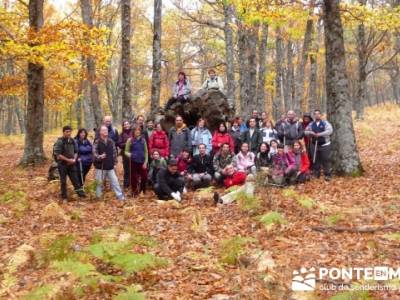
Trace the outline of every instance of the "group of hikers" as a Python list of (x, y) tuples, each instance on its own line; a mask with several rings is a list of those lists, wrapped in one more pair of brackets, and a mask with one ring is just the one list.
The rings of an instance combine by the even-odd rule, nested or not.
[[(101, 127), (96, 130), (93, 143), (89, 140), (87, 129), (79, 129), (75, 137), (72, 137), (72, 128), (68, 126), (63, 127), (63, 135), (54, 143), (53, 156), (57, 162), (61, 185), (61, 198), (67, 199), (66, 179), (69, 177), (78, 196), (85, 197), (84, 186), (87, 175), (93, 164), (95, 169), (96, 197), (101, 199), (103, 192), (106, 177), (118, 200), (124, 200), (126, 192), (130, 189), (133, 197), (145, 192), (150, 185), (159, 199), (180, 201), (189, 188), (194, 190), (207, 187), (213, 184), (227, 188), (244, 185), (249, 178), (262, 177), (265, 184), (280, 186), (307, 182), (312, 176), (320, 177), (322, 169), (326, 181), (331, 180), (331, 163), (330, 158), (331, 146), (330, 137), (333, 131), (331, 124), (322, 118), (321, 111), (315, 110), (312, 117), (309, 113), (304, 114), (300, 120), (291, 109), (274, 124), (265, 111), (261, 115), (255, 110), (252, 115), (246, 122), (239, 116), (228, 122), (221, 122), (215, 132), (211, 133), (204, 118), (200, 118), (194, 128), (188, 128), (181, 116), (176, 116), (174, 125), (168, 133), (164, 131), (161, 124), (137, 115), (133, 122), (123, 121), (121, 133), (114, 127), (110, 116), (105, 116)], [(121, 188), (116, 172), (118, 156), (122, 156), (123, 174), (123, 188)], [(217, 203), (222, 201), (218, 194), (214, 199)]]

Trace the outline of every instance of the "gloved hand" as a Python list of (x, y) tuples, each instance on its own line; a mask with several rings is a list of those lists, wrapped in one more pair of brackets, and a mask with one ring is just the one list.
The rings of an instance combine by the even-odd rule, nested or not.
[(179, 202), (181, 202), (181, 197), (179, 192), (172, 192), (171, 195), (173, 198), (175, 200)]

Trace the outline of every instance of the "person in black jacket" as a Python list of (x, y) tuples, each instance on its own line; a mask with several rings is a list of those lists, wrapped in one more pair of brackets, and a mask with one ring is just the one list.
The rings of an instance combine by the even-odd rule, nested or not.
[(93, 150), (94, 158), (96, 185), (96, 197), (99, 198), (102, 196), (103, 190), (103, 182), (106, 176), (109, 179), (111, 186), (115, 193), (118, 200), (125, 200), (124, 195), (119, 184), (114, 168), (117, 162), (117, 153), (115, 145), (112, 139), (107, 136), (109, 132), (107, 127), (103, 125), (100, 127), (99, 134), (99, 138), (95, 142), (93, 146)]
[(159, 200), (171, 200), (173, 199), (179, 202), (182, 200), (182, 195), (185, 191), (185, 183), (184, 178), (180, 175), (178, 171), (177, 162), (174, 158), (168, 161), (168, 167), (165, 169), (161, 168), (157, 174), (156, 182), (154, 186), (154, 190)]
[(202, 187), (207, 187), (210, 185), (214, 171), (213, 170), (213, 161), (210, 155), (206, 154), (206, 145), (201, 143), (198, 147), (199, 152), (200, 153), (194, 156), (188, 170), (189, 174), (187, 178), (190, 181), (192, 181), (192, 185), (194, 189)]
[(76, 165), (78, 154), (78, 148), (76, 142), (72, 139), (71, 135), (72, 129), (70, 126), (63, 126), (63, 136), (57, 139), (57, 140), (53, 147), (53, 154), (57, 164), (60, 176), (61, 190), (61, 196), (63, 200), (67, 200), (67, 176), (69, 177), (74, 187), (75, 191), (79, 197), (84, 197), (86, 196), (83, 190), (82, 185), (79, 180)]
[(262, 141), (262, 134), (258, 128), (256, 126), (256, 119), (252, 117), (249, 121), (249, 130), (245, 131), (242, 135), (241, 140), (242, 144), (246, 142), (249, 146), (249, 150), (254, 153), (256, 154)]

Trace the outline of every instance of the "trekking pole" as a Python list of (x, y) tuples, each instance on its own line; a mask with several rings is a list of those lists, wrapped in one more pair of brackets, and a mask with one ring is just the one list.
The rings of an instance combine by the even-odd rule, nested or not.
[(315, 164), (317, 151), (318, 146), (318, 142), (316, 140), (315, 145), (313, 156), (313, 164)]
[(102, 160), (101, 169), (101, 177), (102, 183), (101, 181), (102, 187), (102, 201), (106, 200), (105, 199), (104, 195), (105, 193), (105, 187), (104, 172), (104, 160)]
[(82, 162), (79, 158), (80, 173), (81, 178), (82, 188), (84, 191), (84, 184), (83, 173)]

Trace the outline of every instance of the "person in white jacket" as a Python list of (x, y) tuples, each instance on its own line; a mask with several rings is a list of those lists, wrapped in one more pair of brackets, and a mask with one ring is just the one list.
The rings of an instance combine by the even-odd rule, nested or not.
[(221, 77), (217, 76), (216, 72), (214, 69), (210, 69), (208, 72), (209, 77), (206, 79), (201, 88), (201, 89), (210, 90), (212, 89), (221, 91), (222, 93), (224, 90), (224, 86), (223, 81)]

